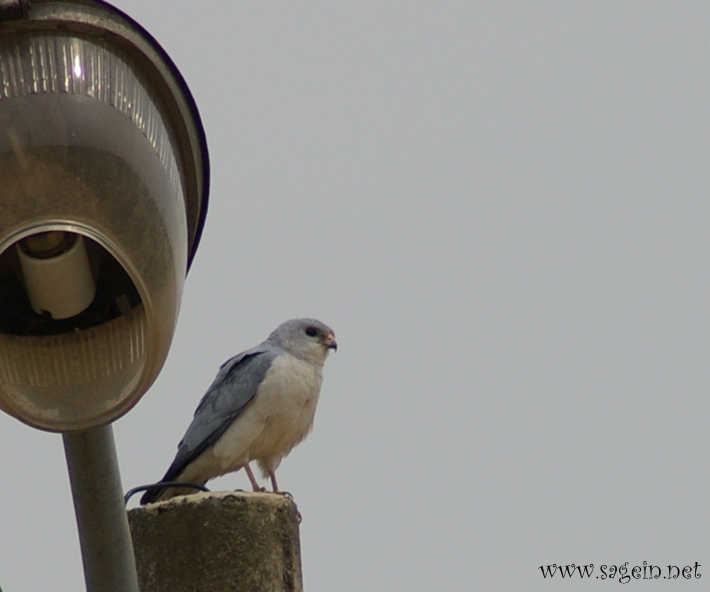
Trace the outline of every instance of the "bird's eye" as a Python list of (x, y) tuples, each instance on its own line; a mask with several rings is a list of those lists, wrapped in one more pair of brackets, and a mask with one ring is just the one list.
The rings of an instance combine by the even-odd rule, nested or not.
[(317, 335), (317, 331), (315, 327), (310, 326), (305, 329), (305, 332), (308, 336), (313, 337)]

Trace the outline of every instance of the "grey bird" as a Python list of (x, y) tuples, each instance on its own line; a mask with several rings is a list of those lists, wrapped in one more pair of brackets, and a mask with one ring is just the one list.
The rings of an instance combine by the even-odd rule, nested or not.
[[(261, 344), (226, 361), (197, 407), (192, 421), (179, 445), (177, 455), (160, 482), (175, 481), (204, 485), (208, 480), (244, 468), (255, 491), (262, 491), (248, 463), (253, 460), (257, 462), (265, 478), (270, 478), (273, 490), (278, 491), (275, 472), (281, 461), (311, 431), (322, 382), (322, 369), (329, 352), (338, 349), (333, 330), (318, 320), (305, 318), (289, 320), (282, 324)], [(141, 498), (141, 505), (195, 491), (174, 487), (147, 491)]]

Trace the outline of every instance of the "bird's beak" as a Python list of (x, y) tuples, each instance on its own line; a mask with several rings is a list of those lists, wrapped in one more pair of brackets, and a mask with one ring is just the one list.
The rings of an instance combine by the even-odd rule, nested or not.
[(329, 333), (326, 337), (325, 346), (326, 344), (327, 348), (332, 349), (337, 352), (337, 342), (336, 342), (333, 334)]

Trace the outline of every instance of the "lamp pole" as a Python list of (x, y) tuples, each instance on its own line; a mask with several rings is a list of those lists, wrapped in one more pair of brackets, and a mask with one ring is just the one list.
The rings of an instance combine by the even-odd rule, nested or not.
[(132, 542), (125, 508), (112, 428), (110, 424), (105, 426), (77, 432), (63, 433), (63, 439), (78, 528), (87, 592), (139, 592), (137, 575)]

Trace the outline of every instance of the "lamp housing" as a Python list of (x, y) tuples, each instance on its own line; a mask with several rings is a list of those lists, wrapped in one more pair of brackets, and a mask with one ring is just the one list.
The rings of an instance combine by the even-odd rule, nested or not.
[(0, 20), (0, 408), (31, 426), (51, 431), (83, 430), (109, 423), (128, 411), (153, 383), (165, 361), (175, 329), (185, 276), (199, 242), (207, 207), (209, 167), (205, 135), (195, 103), (179, 71), (155, 40), (134, 21), (107, 3), (94, 0), (33, 0), (29, 6), (22, 1), (10, 20)]

